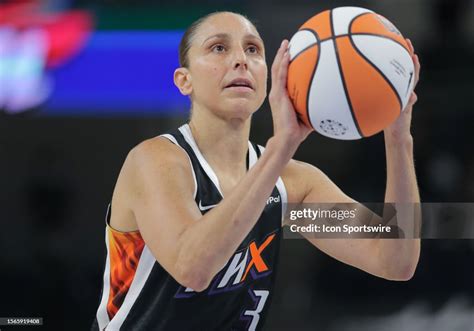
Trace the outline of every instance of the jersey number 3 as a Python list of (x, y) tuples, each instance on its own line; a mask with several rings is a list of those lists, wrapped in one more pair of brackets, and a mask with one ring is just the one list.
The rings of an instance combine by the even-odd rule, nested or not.
[(252, 317), (248, 330), (251, 331), (255, 331), (260, 318), (260, 314), (262, 311), (268, 298), (269, 292), (268, 290), (252, 290), (248, 292), (251, 294), (252, 298), (256, 303), (257, 301), (256, 308), (253, 310), (248, 310), (244, 311), (243, 315)]

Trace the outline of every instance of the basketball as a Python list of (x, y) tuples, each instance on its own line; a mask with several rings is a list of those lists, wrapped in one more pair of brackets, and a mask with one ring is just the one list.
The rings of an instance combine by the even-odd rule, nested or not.
[(356, 7), (339, 7), (318, 14), (306, 21), (292, 37), (289, 46), (290, 61), (287, 84), (288, 92), (299, 117), (304, 123), (323, 135), (331, 138), (343, 140), (352, 140), (371, 136), (381, 131), (395, 121), (407, 104), (414, 87), (414, 65), (407, 42), (399, 31), (390, 21), (368, 9)]

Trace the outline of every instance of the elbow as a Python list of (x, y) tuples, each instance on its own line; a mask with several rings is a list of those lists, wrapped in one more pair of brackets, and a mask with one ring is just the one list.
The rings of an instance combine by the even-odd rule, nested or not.
[(400, 268), (400, 270), (396, 273), (392, 275), (392, 280), (397, 281), (407, 281), (411, 280), (414, 276), (416, 269), (416, 267), (409, 266), (407, 267)]
[(173, 278), (183, 287), (191, 289), (195, 292), (202, 292), (208, 288), (213, 277), (209, 268), (204, 267), (208, 264), (203, 262), (204, 258), (195, 250), (189, 248), (182, 245), (178, 253), (175, 261)]
[(385, 278), (388, 280), (397, 281), (407, 281), (411, 280), (414, 276), (416, 271), (417, 266), (417, 262), (413, 262), (413, 263), (406, 264), (395, 268), (390, 268), (390, 271), (386, 272)]
[(211, 281), (211, 279), (204, 270), (199, 270), (199, 268), (191, 268), (182, 266), (177, 268), (177, 276), (175, 279), (178, 283), (184, 287), (189, 288), (197, 292), (201, 292), (207, 289)]
[(383, 278), (394, 281), (407, 281), (411, 280), (414, 276), (416, 271), (420, 256), (420, 244), (419, 239), (415, 244), (415, 248), (408, 253), (402, 254), (402, 256), (393, 256), (389, 259), (385, 259), (385, 263), (382, 263), (385, 265), (383, 274), (384, 274)]

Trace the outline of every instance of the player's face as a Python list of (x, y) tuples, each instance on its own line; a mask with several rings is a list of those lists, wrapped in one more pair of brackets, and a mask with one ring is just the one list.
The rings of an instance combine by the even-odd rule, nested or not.
[(250, 22), (241, 16), (229, 13), (215, 14), (205, 21), (198, 29), (193, 39), (189, 54), (189, 70), (191, 78), (193, 103), (211, 110), (218, 116), (226, 119), (235, 118), (246, 119), (261, 106), (266, 96), (267, 68), (265, 58), (263, 42), (255, 28)]

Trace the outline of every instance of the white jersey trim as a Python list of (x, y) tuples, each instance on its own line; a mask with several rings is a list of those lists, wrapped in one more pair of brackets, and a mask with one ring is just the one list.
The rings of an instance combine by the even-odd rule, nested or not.
[[(285, 218), (287, 204), (288, 202), (287, 197), (287, 193), (285, 185), (281, 177), (278, 177), (276, 184), (276, 186), (280, 194), (281, 198), (282, 214), (282, 218), (281, 222), (282, 226), (283, 226)], [(264, 153), (265, 147), (258, 145), (262, 155)]]
[(105, 234), (105, 238), (107, 253), (106, 259), (105, 268), (103, 279), (103, 288), (101, 301), (96, 314), (98, 325), (100, 330), (102, 330), (106, 327), (109, 322), (109, 318), (107, 310), (107, 306), (108, 300), (110, 293), (110, 263), (109, 244), (108, 231), (106, 227)]
[[(219, 182), (217, 175), (202, 154), (197, 145), (195, 141), (189, 126), (188, 124), (184, 124), (178, 129), (183, 135), (187, 143), (190, 145), (199, 161), (204, 170), (208, 176), (214, 184), (221, 195), (222, 198), (224, 198)], [(257, 157), (256, 152), (252, 146), (251, 142), (249, 140), (248, 144), (249, 152), (249, 169), (256, 163)]]
[(254, 166), (257, 161), (257, 154), (253, 147), (251, 142), (249, 140), (248, 144), (249, 152), (249, 171), (251, 167)]
[(176, 145), (183, 149), (183, 150), (188, 158), (192, 171), (194, 183), (194, 192), (193, 196), (195, 200), (196, 199), (198, 187), (196, 177), (195, 171), (191, 160), (188, 154), (184, 149), (177, 141), (172, 135), (168, 134), (162, 134), (161, 136), (166, 138), (168, 139)]
[(218, 177), (205, 159), (199, 149), (193, 137), (190, 129), (188, 124), (184, 124), (178, 129), (183, 135), (187, 143), (190, 145), (199, 161), (204, 170), (208, 176), (214, 184), (223, 198), (224, 197), (219, 183)]
[(141, 254), (134, 278), (123, 302), (116, 314), (108, 325), (105, 331), (119, 331), (130, 311), (135, 302), (142, 290), (150, 274), (152, 269), (155, 264), (156, 260), (150, 251), (147, 245), (145, 245)]

